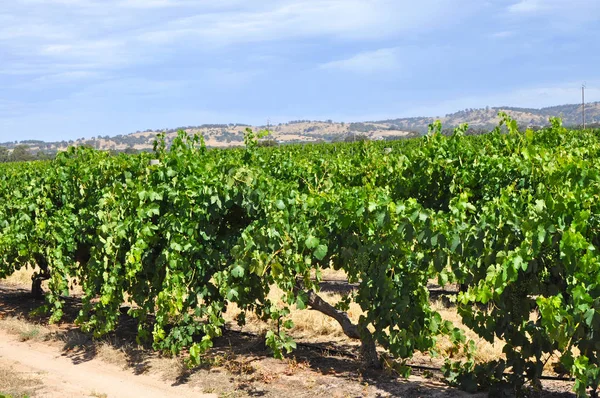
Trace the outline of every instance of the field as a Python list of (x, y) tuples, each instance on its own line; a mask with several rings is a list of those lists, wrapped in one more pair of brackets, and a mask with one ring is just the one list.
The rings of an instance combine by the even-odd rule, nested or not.
[[(112, 156), (89, 148), (72, 148), (53, 161), (3, 165), (0, 181), (0, 276), (21, 286), (33, 266), (32, 296), (45, 299), (33, 318), (17, 308), (5, 316), (76, 325), (84, 336), (94, 336), (96, 342), (126, 333), (128, 340), (185, 362), (181, 373), (217, 366), (244, 378), (248, 352), (261, 353), (260, 363), (291, 376), (284, 385), (301, 385), (328, 361), (349, 396), (380, 396), (461, 395), (443, 384), (492, 395), (548, 395), (547, 377), (572, 377), (577, 395), (596, 395), (600, 378), (597, 333), (600, 329), (599, 204), (599, 131), (566, 131), (555, 118), (546, 130), (523, 132), (504, 114), (500, 127), (484, 136), (465, 136), (466, 126), (445, 137), (436, 123), (425, 138), (390, 142), (364, 142), (259, 148), (257, 134), (247, 130), (244, 149), (208, 150), (201, 139), (181, 133), (168, 151), (158, 140), (154, 154)], [(398, 389), (411, 371), (421, 374), (417, 390)], [(389, 378), (374, 389), (364, 384), (365, 375)], [(222, 349), (227, 338), (247, 353)], [(332, 352), (345, 359), (331, 362)], [(10, 303), (12, 292), (0, 298)]]

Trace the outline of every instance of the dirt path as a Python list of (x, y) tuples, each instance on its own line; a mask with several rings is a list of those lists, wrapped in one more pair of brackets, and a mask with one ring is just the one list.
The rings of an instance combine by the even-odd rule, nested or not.
[[(110, 339), (94, 340), (80, 331), (72, 322), (79, 310), (76, 299), (65, 303), (65, 321), (59, 325), (48, 325), (46, 317), (31, 318), (31, 312), (41, 304), (32, 300), (28, 289), (0, 284), (0, 397), (4, 392), (17, 397), (94, 397), (98, 398), (131, 397), (204, 397), (322, 398), (364, 397), (369, 398), (399, 397), (408, 398), (481, 398), (489, 396), (485, 391), (472, 395), (448, 386), (438, 373), (416, 373), (405, 380), (387, 372), (361, 371), (355, 359), (331, 352), (300, 347), (286, 360), (275, 360), (264, 344), (264, 338), (226, 330), (223, 336), (215, 340), (215, 345), (206, 355), (205, 365), (188, 371), (183, 365), (182, 358), (165, 358), (132, 342), (138, 326), (124, 315), (119, 327)], [(544, 391), (531, 393), (531, 397), (574, 398), (572, 392), (573, 382), (543, 382)], [(337, 344), (323, 346), (350, 353), (353, 348), (338, 340)], [(423, 362), (422, 365), (435, 366), (439, 364)]]
[(16, 373), (39, 379), (39, 384), (33, 397), (60, 397), (64, 398), (75, 397), (105, 397), (109, 398), (130, 397), (160, 398), (165, 397), (183, 397), (216, 398), (216, 394), (204, 394), (200, 391), (189, 387), (185, 385), (173, 386), (155, 377), (148, 375), (135, 375), (129, 370), (124, 370), (96, 359), (76, 364), (51, 345), (37, 342), (20, 342), (17, 337), (0, 330), (0, 365), (12, 368)]

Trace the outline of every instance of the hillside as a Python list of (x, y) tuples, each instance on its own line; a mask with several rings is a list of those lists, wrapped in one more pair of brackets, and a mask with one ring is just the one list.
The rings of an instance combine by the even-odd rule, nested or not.
[[(466, 109), (437, 118), (431, 117), (403, 118), (387, 120), (376, 122), (399, 129), (413, 130), (422, 133), (427, 132), (427, 125), (439, 118), (445, 128), (455, 127), (463, 123), (468, 123), (470, 127), (478, 129), (491, 129), (497, 125), (499, 121), (498, 113), (502, 110), (518, 121), (521, 127), (536, 126), (543, 126), (547, 124), (550, 117), (561, 117), (565, 126), (579, 126), (582, 122), (582, 109), (581, 104), (568, 104), (537, 109), (533, 108), (503, 107), (489, 107), (478, 109)], [(586, 124), (600, 123), (600, 102), (586, 103)]]
[[(429, 124), (439, 118), (445, 128), (451, 128), (467, 122), (474, 130), (490, 130), (499, 123), (498, 112), (505, 111), (518, 121), (522, 127), (547, 125), (549, 116), (561, 117), (566, 126), (577, 126), (581, 124), (581, 104), (569, 104), (538, 109), (532, 108), (502, 107), (489, 107), (478, 109), (466, 109), (440, 117), (416, 117), (354, 123), (334, 122), (330, 120), (322, 121), (298, 120), (271, 126), (251, 126), (243, 124), (208, 124), (197, 126), (184, 126), (166, 130), (167, 142), (171, 141), (180, 129), (190, 133), (197, 133), (204, 136), (207, 146), (212, 147), (242, 146), (245, 128), (250, 127), (256, 130), (268, 127), (272, 132), (270, 139), (280, 143), (325, 142), (348, 139), (358, 135), (362, 135), (374, 140), (404, 138), (425, 134)], [(145, 130), (125, 135), (109, 136), (100, 136), (68, 141), (47, 142), (34, 140), (0, 143), (1, 146), (11, 150), (20, 145), (27, 145), (30, 151), (35, 153), (39, 152), (52, 153), (64, 150), (71, 145), (88, 145), (98, 149), (119, 151), (134, 150), (151, 150), (156, 136), (163, 130)], [(586, 103), (586, 120), (588, 124), (600, 123), (600, 102)]]

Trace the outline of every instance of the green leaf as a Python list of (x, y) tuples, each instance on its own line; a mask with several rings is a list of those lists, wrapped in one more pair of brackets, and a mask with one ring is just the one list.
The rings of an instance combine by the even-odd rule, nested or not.
[(242, 266), (238, 265), (237, 265), (233, 267), (231, 271), (232, 276), (236, 277), (237, 278), (242, 278), (244, 275), (245, 270)]
[(292, 329), (294, 326), (293, 320), (289, 319), (285, 321), (283, 325), (285, 329)]
[(452, 239), (452, 241), (450, 249), (453, 253), (456, 250), (460, 243), (460, 236), (457, 234), (455, 234)]
[(297, 308), (301, 310), (306, 309), (308, 300), (308, 297), (306, 293), (307, 292), (301, 291), (297, 294), (296, 303)]
[(229, 289), (227, 293), (227, 298), (228, 300), (232, 300), (239, 297), (239, 293), (237, 288), (235, 287), (233, 287)]
[(546, 235), (546, 230), (542, 225), (538, 225), (537, 231), (538, 241), (541, 243), (543, 243), (545, 239)]
[(326, 255), (327, 255), (328, 247), (325, 245), (322, 244), (317, 247), (313, 254), (318, 260), (323, 260)]
[(595, 311), (592, 307), (585, 312), (583, 319), (584, 318), (586, 324), (590, 327), (592, 326), (593, 319), (594, 317)]
[(536, 200), (535, 208), (537, 212), (537, 213), (541, 213), (544, 209), (546, 207), (545, 202), (546, 201), (539, 199), (541, 200)]
[(280, 199), (276, 201), (276, 207), (280, 210), (284, 210), (285, 208), (285, 202), (284, 204), (283, 200)]
[(191, 359), (193, 364), (199, 364), (200, 362), (200, 355), (201, 351), (200, 346), (196, 343), (194, 343), (190, 348), (189, 350), (190, 358)]
[(276, 278), (282, 275), (283, 273), (283, 267), (280, 263), (276, 261), (271, 264), (271, 272), (272, 276)]
[(312, 249), (318, 246), (319, 244), (319, 239), (313, 236), (309, 236), (305, 241), (305, 244), (307, 248)]
[(444, 286), (448, 283), (448, 274), (445, 272), (443, 271), (438, 274), (438, 284), (443, 287)]

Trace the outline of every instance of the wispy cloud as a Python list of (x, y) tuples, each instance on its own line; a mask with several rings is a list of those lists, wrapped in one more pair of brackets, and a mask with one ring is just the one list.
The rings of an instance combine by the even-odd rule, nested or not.
[[(0, 49), (7, 49), (20, 60), (26, 59), (32, 64), (64, 65), (68, 73), (73, 63), (89, 65), (91, 70), (104, 70), (163, 62), (180, 49), (204, 53), (241, 45), (320, 39), (342, 42), (387, 40), (407, 32), (423, 32), (439, 28), (455, 8), (452, 0), (422, 0), (418, 6), (390, 0), (267, 0), (257, 3), (249, 3), (238, 0), (225, 0), (213, 3), (200, 0), (16, 0), (0, 14)], [(382, 52), (374, 54), (380, 63), (391, 62), (391, 55)], [(367, 64), (359, 58), (353, 61), (358, 69), (358, 63)], [(4, 63), (5, 70), (11, 67), (10, 60)]]
[(110, 77), (104, 72), (85, 70), (73, 70), (71, 71), (62, 72), (51, 74), (44, 74), (22, 83), (16, 84), (15, 87), (18, 88), (37, 91), (45, 89), (47, 90), (50, 87), (59, 85), (63, 86), (71, 84), (78, 84), (82, 82), (89, 83), (101, 79), (107, 79)]
[(515, 32), (513, 31), (499, 31), (501, 32), (496, 32), (491, 34), (491, 38), (502, 39), (511, 37), (515, 35)]
[(367, 74), (393, 71), (399, 69), (401, 65), (400, 58), (400, 52), (398, 48), (385, 48), (372, 51), (362, 52), (346, 59), (332, 61), (320, 65), (320, 69), (328, 69), (348, 71), (350, 72)]
[[(538, 18), (552, 16), (559, 20), (560, 23), (571, 22), (576, 18), (581, 23), (597, 19), (600, 8), (600, 2), (593, 0), (520, 0), (508, 6), (507, 9), (508, 13), (515, 16), (534, 17)], [(552, 23), (554, 19), (549, 19), (548, 22)]]
[[(437, 109), (505, 104), (545, 104), (568, 101), (568, 86), (562, 94), (553, 81), (598, 80), (596, 38), (600, 33), (600, 0), (344, 0), (218, 0), (5, 0), (0, 10), (0, 128), (0, 134), (10, 134), (11, 129), (39, 134), (93, 134), (135, 127), (164, 127), (196, 122), (235, 121), (262, 121), (283, 115), (293, 119), (319, 117), (352, 120), (369, 115), (397, 116), (419, 103), (432, 107), (424, 114), (438, 113)], [(197, 120), (212, 115), (215, 119)]]
[(356, 0), (319, 0), (271, 1), (264, 2), (267, 6), (236, 10), (215, 10), (177, 19), (140, 33), (139, 38), (148, 42), (162, 44), (184, 39), (197, 40), (206, 45), (229, 45), (243, 43), (317, 37), (328, 37), (338, 39), (368, 40), (389, 37), (402, 32), (427, 30), (431, 28), (430, 22), (440, 22), (443, 14), (452, 12), (452, 2), (448, 0), (424, 0), (418, 7), (388, 0), (374, 0), (370, 1)]
[(543, 6), (542, 0), (522, 0), (517, 3), (513, 4), (508, 7), (508, 11), (512, 13), (532, 13), (540, 10)]
[(179, 7), (193, 5), (198, 3), (198, 1), (192, 0), (120, 0), (13, 0), (17, 3), (30, 6), (59, 6), (74, 7), (82, 9), (94, 9), (99, 10), (108, 8), (112, 9), (119, 8), (156, 8)]

